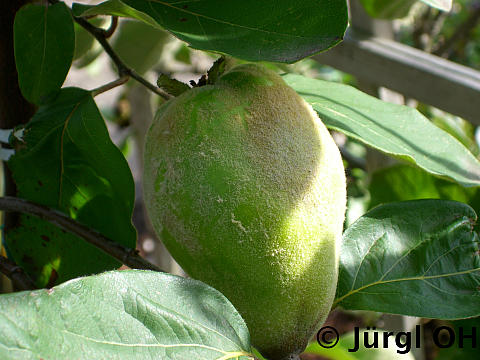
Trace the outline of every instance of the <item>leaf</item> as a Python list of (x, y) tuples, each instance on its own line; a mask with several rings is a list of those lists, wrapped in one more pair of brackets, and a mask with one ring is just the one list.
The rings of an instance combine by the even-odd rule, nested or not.
[(139, 20), (154, 27), (161, 29), (161, 28), (153, 18), (146, 14), (136, 10), (127, 5), (119, 0), (109, 0), (97, 5), (88, 5), (77, 3), (72, 3), (72, 11), (74, 16), (81, 17), (87, 17), (99, 15), (107, 15), (123, 17), (135, 19)]
[(61, 2), (54, 5), (47, 6), (32, 4), (25, 5), (16, 14), (14, 25), (14, 42), (15, 58), (18, 74), (20, 90), (25, 98), (31, 102), (39, 104), (44, 97), (57, 90), (62, 86), (72, 62), (75, 46), (75, 36), (72, 16), (65, 3)]
[(207, 83), (210, 84), (215, 84), (217, 81), (226, 70), (227, 66), (227, 62), (225, 58), (226, 57), (220, 57), (215, 61), (211, 67), (207, 72)]
[(189, 43), (193, 48), (214, 51), (253, 61), (259, 60), (285, 62), (293, 62), (327, 49), (335, 45), (342, 40), (348, 22), (346, 2), (342, 0), (333, 2), (328, 0), (307, 0), (293, 5), (289, 0), (282, 0), (271, 3), (249, 0), (242, 2), (230, 2), (228, 6), (219, 6), (214, 2), (189, 0), (181, 2), (169, 0), (164, 1), (158, 0), (109, 0), (95, 6), (73, 3), (73, 12), (75, 16), (110, 15), (128, 17), (143, 21), (152, 26), (164, 28), (180, 39)]
[(157, 80), (157, 86), (173, 96), (178, 96), (187, 91), (191, 88), (186, 84), (175, 79), (171, 78), (164, 74), (160, 74), (160, 75)]
[(444, 11), (449, 11), (451, 10), (453, 1), (451, 0), (420, 0), (423, 2), (428, 5)]
[(174, 359), (225, 360), (230, 359), (253, 360), (248, 330), (243, 320), (231, 303), (219, 292), (198, 281), (161, 273), (146, 271), (131, 270), (110, 272), (73, 280), (52, 289), (18, 293), (0, 296), (0, 358), (5, 359), (123, 359)]
[(440, 112), (436, 109), (425, 105), (421, 107), (432, 109), (426, 115), (434, 124), (454, 137), (459, 141), (477, 158), (480, 154), (480, 149), (475, 139), (475, 133), (476, 127), (471, 123), (459, 117)]
[(411, 162), (432, 174), (449, 178), (454, 180), (465, 186), (480, 186), (480, 163), (461, 143), (449, 134), (434, 125), (415, 109), (385, 102), (368, 95), (350, 86), (308, 78), (298, 75), (288, 74), (283, 77), (287, 84), (300, 94), (307, 102), (311, 104), (327, 127), (341, 132), (363, 143), (392, 156)]
[(458, 184), (435, 177), (420, 169), (409, 165), (398, 164), (375, 172), (371, 176), (371, 180), (369, 185), (370, 201), (369, 207), (372, 208), (383, 203), (398, 201), (432, 198), (448, 200), (453, 200), (466, 203), (472, 207), (476, 212), (480, 212), (480, 193), (479, 188), (466, 188)]
[(454, 319), (480, 315), (480, 255), (478, 234), (472, 230), (477, 217), (475, 213), (468, 205), (452, 201), (440, 200), (417, 200), (415, 201), (399, 202), (376, 207), (363, 216), (345, 231), (341, 248), (339, 280), (334, 306), (339, 305), (348, 310), (367, 310), (429, 318)]
[[(131, 248), (135, 248), (136, 234), (131, 222), (134, 197), (134, 186), (132, 176), (124, 157), (111, 141), (104, 122), (89, 92), (76, 88), (61, 89), (57, 99), (41, 107), (25, 129), (23, 143), (18, 144), (15, 154), (8, 163), (18, 190), (18, 196), (59, 210), (121, 244)], [(88, 243), (38, 218), (22, 215), (16, 228), (10, 230), (6, 236), (6, 244), (15, 261), (27, 270), (40, 288), (46, 285), (51, 276), (58, 277), (58, 283), (78, 276), (116, 268), (119, 263)]]
[(416, 3), (416, 0), (360, 0), (367, 13), (372, 17), (376, 18), (387, 19), (391, 19), (389, 20), (400, 18), (407, 16), (413, 4)]
[(294, 62), (333, 46), (342, 40), (347, 24), (347, 12), (346, 1), (316, 0), (309, 0), (293, 3), (289, 0), (278, 0), (274, 2), (251, 0), (236, 2), (220, 3), (216, 1), (176, 0), (124, 0), (124, 3), (153, 18), (157, 23), (180, 39), (189, 43), (192, 48), (223, 53), (249, 61), (259, 61)]

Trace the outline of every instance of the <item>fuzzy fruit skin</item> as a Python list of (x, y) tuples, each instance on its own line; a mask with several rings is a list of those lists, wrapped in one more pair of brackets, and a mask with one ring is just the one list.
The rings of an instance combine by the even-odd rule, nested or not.
[(144, 175), (144, 194), (148, 214), (157, 233), (177, 261), (189, 275), (218, 289), (233, 303), (247, 323), (253, 344), (265, 357), (275, 360), (287, 358), (289, 354), (301, 352), (328, 315), (335, 295), (338, 267), (338, 252), (344, 218), (346, 198), (345, 174), (339, 151), (330, 135), (313, 110), (278, 75), (257, 65), (239, 65), (224, 74), (215, 84), (192, 89), (162, 106), (146, 137)]

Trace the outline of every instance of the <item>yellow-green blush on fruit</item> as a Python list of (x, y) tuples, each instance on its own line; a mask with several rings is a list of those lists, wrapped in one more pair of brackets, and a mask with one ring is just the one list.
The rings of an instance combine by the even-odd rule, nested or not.
[(245, 320), (250, 332), (253, 345), (268, 359), (277, 360), (302, 351), (310, 338), (319, 328), (329, 313), (336, 290), (339, 251), (346, 201), (346, 189), (344, 169), (339, 151), (329, 133), (310, 106), (276, 74), (257, 65), (248, 64), (235, 67), (221, 76), (215, 84), (191, 89), (162, 106), (146, 137), (144, 179), (144, 193), (148, 214), (157, 233), (177, 261), (189, 275), (218, 289), (231, 301)]

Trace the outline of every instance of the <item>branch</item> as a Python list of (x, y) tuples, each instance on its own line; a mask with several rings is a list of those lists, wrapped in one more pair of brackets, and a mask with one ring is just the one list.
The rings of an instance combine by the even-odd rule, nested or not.
[(32, 290), (37, 288), (32, 280), (24, 271), (24, 270), (12, 261), (6, 258), (7, 257), (0, 256), (0, 272), (12, 280), (13, 283), (21, 290)]
[[(107, 30), (102, 29), (93, 25), (82, 17), (75, 17), (72, 12), (72, 16), (75, 21), (92, 35), (100, 44), (116, 66), (120, 77), (128, 76), (133, 78), (153, 92), (166, 100), (173, 98), (173, 96), (152, 84), (125, 64), (115, 52), (106, 39), (115, 31), (117, 20), (113, 16), (111, 27)], [(60, 0), (47, 0), (52, 4), (58, 3)]]
[(89, 243), (102, 250), (109, 255), (131, 268), (148, 270), (161, 271), (158, 267), (141, 257), (135, 249), (128, 248), (115, 242), (96, 231), (76, 221), (64, 214), (58, 211), (23, 199), (12, 197), (0, 197), (0, 210), (19, 212), (36, 216), (51, 223), (64, 230), (82, 238)]
[(91, 91), (93, 97), (112, 89), (116, 87), (124, 84), (129, 80), (129, 76), (125, 75), (124, 76), (111, 82), (92, 90)]

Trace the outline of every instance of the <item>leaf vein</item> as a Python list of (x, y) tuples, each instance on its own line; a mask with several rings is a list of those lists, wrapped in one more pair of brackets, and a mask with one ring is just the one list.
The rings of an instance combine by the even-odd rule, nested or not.
[[(373, 286), (393, 283), (405, 281), (424, 281), (430, 279), (444, 278), (462, 275), (472, 274), (476, 272), (480, 272), (480, 268), (472, 269), (453, 273), (428, 276), (422, 276), (406, 278), (393, 279), (385, 281), (377, 281), (363, 286), (359, 288), (349, 292), (341, 297), (336, 299), (331, 307), (335, 307), (346, 298), (365, 289)], [(477, 294), (471, 294), (471, 296), (480, 296), (480, 294), (476, 295)]]

